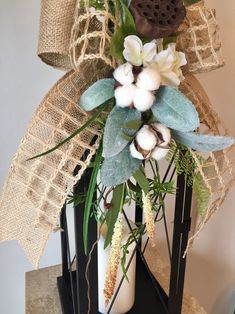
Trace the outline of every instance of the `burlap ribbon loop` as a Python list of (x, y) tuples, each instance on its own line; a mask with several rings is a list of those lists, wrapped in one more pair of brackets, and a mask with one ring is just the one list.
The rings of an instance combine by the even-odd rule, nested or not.
[[(29, 161), (27, 159), (51, 148), (61, 142), (84, 124), (91, 115), (86, 112), (78, 105), (81, 94), (93, 83), (97, 80), (109, 76), (113, 65), (113, 59), (107, 55), (108, 36), (93, 36), (94, 45), (86, 46), (86, 52), (76, 65), (76, 71), (72, 70), (59, 80), (46, 96), (38, 108), (20, 145), (12, 162), (10, 171), (5, 181), (4, 188), (0, 200), (0, 220), (3, 226), (0, 231), (0, 241), (17, 239), (25, 251), (27, 256), (34, 266), (37, 267), (50, 233), (58, 228), (58, 218), (67, 197), (88, 166), (99, 144), (101, 136), (99, 129), (94, 125), (87, 128), (78, 135), (55, 151), (45, 156)], [(39, 45), (39, 52), (41, 57), (45, 62), (57, 67), (67, 69), (71, 68), (70, 48), (71, 40), (72, 21), (74, 21), (74, 29), (78, 30), (77, 35), (83, 37), (83, 24), (78, 26), (74, 15), (75, 5), (80, 8), (80, 1), (75, 2), (70, 0), (62, 1), (42, 0), (42, 6)], [(93, 33), (100, 32), (100, 24), (89, 17), (85, 18), (87, 30)], [(99, 18), (106, 17), (107, 11), (99, 11)], [(101, 47), (98, 54), (94, 57), (94, 48)], [(105, 22), (101, 31), (105, 33), (108, 26)], [(79, 48), (79, 42), (84, 43), (73, 37)], [(74, 178), (75, 167), (78, 172)], [(108, 13), (108, 18), (111, 18), (111, 13)], [(116, 21), (113, 15), (112, 22)], [(105, 1), (107, 7), (108, 1)]]
[(179, 34), (177, 37), (177, 50), (185, 52), (188, 63), (187, 68), (190, 73), (197, 73), (208, 72), (214, 69), (217, 69), (225, 64), (222, 56), (221, 47), (222, 46), (220, 38), (219, 27), (216, 20), (215, 11), (205, 6), (205, 1), (201, 1), (197, 3), (187, 7), (187, 14), (185, 19), (179, 29)]
[(41, 0), (41, 6), (40, 27), (39, 31), (38, 52), (38, 56), (47, 64), (60, 69), (67, 70), (72, 70), (72, 65), (69, 54), (69, 50), (71, 37), (71, 32), (74, 21), (74, 15), (76, 4), (76, 0)]
[[(187, 250), (191, 247), (192, 243), (214, 212), (219, 209), (225, 198), (230, 188), (234, 184), (235, 178), (235, 145), (234, 145), (225, 150), (211, 153), (207, 155), (203, 155), (203, 160), (199, 157), (198, 152), (191, 151), (194, 160), (197, 165), (197, 170), (200, 174), (202, 178), (201, 184), (208, 189), (209, 194), (207, 207), (203, 213), (199, 214), (197, 200), (195, 199), (193, 210), (194, 222), (193, 220), (194, 226), (188, 244)], [(228, 131), (216, 112), (215, 112), (205, 91), (194, 75), (187, 74), (180, 87), (181, 91), (192, 101), (198, 111), (201, 123), (200, 131), (201, 133), (217, 135), (228, 135)]]

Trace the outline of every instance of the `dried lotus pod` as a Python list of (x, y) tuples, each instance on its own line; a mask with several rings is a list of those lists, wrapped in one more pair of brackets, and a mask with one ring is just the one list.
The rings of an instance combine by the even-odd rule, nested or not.
[(132, 0), (131, 2), (130, 9), (135, 19), (136, 27), (139, 34), (145, 37), (153, 39), (166, 37), (172, 35), (176, 31), (186, 15), (186, 10), (183, 4), (183, 0)]

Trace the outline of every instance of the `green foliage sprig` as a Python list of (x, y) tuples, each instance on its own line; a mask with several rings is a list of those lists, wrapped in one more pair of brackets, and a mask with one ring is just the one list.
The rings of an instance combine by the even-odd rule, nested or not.
[(140, 224), (139, 226), (133, 229), (125, 244), (122, 247), (121, 268), (122, 267), (123, 274), (128, 282), (127, 270), (126, 268), (127, 256), (130, 252), (129, 253), (129, 248), (134, 242), (138, 242), (141, 236), (145, 234), (145, 232), (146, 232), (143, 224)]
[(123, 62), (123, 51), (124, 47), (123, 45), (125, 37), (129, 35), (137, 35), (137, 33), (134, 19), (126, 4), (124, 0), (119, 0), (121, 17), (121, 23), (114, 34), (111, 41), (110, 46), (110, 52), (112, 56), (118, 60), (122, 60)]
[(203, 178), (200, 173), (197, 173), (194, 178), (193, 187), (193, 193), (194, 191), (197, 207), (197, 208), (202, 219), (203, 218), (204, 218), (207, 207), (210, 200), (210, 190), (206, 186), (204, 181)]
[[(176, 168), (177, 175), (184, 174), (186, 181), (188, 186), (192, 186), (193, 184), (195, 170), (197, 169), (197, 165), (195, 161), (192, 156), (191, 152), (184, 145), (178, 144), (176, 144), (173, 140), (170, 145), (170, 148), (169, 152), (167, 156), (167, 160), (169, 161), (173, 159), (174, 164)], [(198, 156), (199, 160), (203, 157)]]

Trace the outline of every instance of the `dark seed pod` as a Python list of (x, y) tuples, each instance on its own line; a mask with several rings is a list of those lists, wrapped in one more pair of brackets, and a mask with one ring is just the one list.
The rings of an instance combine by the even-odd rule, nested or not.
[(135, 19), (136, 27), (139, 34), (145, 37), (153, 39), (166, 37), (171, 35), (176, 31), (186, 15), (186, 10), (183, 4), (183, 0), (132, 0), (131, 2), (130, 9)]

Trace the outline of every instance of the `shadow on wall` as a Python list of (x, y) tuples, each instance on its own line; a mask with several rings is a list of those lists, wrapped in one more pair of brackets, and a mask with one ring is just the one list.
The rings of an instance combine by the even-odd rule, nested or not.
[[(213, 259), (213, 252), (211, 252), (211, 258), (210, 258), (196, 254), (192, 251), (191, 251), (188, 256), (187, 270), (186, 275), (186, 285), (188, 292), (198, 299), (199, 303), (204, 307), (208, 314), (234, 314), (235, 304), (235, 283), (233, 277), (234, 270), (224, 264), (224, 260), (222, 264), (217, 260)], [(225, 287), (224, 283), (227, 283)]]
[[(213, 252), (210, 253), (211, 258), (196, 254), (193, 250), (189, 252), (187, 260), (186, 277), (186, 291), (196, 298), (203, 307), (204, 307), (208, 314), (235, 314), (235, 283), (233, 277), (234, 269), (228, 266), (226, 268), (222, 263), (217, 260), (213, 259)], [(168, 260), (166, 245), (165, 241), (158, 239), (157, 248), (166, 263)], [(229, 283), (230, 283), (226, 285), (223, 283)]]
[(224, 291), (216, 300), (212, 309), (212, 313), (210, 314), (235, 314), (235, 281), (233, 285), (233, 286), (224, 290)]

